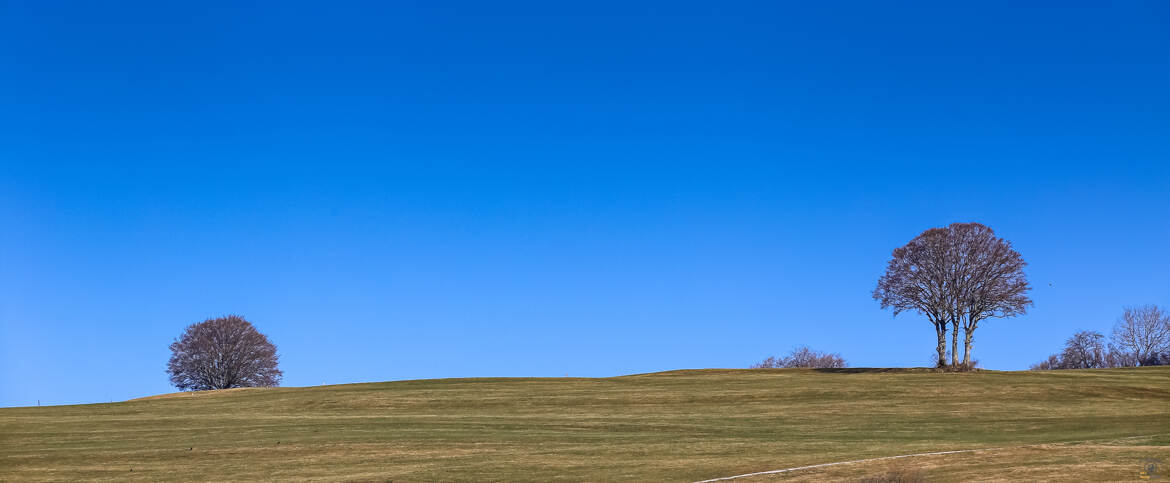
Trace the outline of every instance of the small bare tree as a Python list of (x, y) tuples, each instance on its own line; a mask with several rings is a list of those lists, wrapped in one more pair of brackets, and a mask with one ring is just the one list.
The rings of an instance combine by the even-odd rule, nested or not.
[(1031, 365), (1029, 369), (1034, 371), (1039, 370), (1048, 370), (1063, 369), (1063, 362), (1059, 355), (1054, 354), (1049, 356), (1046, 360)]
[(1079, 369), (1086, 368), (1120, 368), (1137, 366), (1137, 358), (1130, 352), (1119, 348), (1113, 344), (1109, 344), (1107, 348), (1102, 343), (1104, 337), (1100, 333), (1089, 331), (1083, 331), (1075, 334), (1067, 340), (1064, 349), (1060, 353), (1051, 355), (1044, 361), (1031, 365), (1029, 369), (1035, 370)]
[(754, 364), (748, 367), (752, 369), (771, 368), (783, 368), (782, 359), (778, 359), (774, 356), (770, 356), (765, 359), (759, 363)]
[(1060, 356), (1061, 368), (1072, 369), (1089, 369), (1106, 367), (1106, 359), (1107, 351), (1103, 342), (1105, 337), (1100, 333), (1095, 331), (1081, 331), (1076, 333), (1066, 341), (1065, 347)]
[(1112, 332), (1112, 340), (1115, 345), (1122, 350), (1131, 353), (1136, 360), (1137, 364), (1142, 366), (1159, 364), (1163, 358), (1170, 354), (1170, 313), (1154, 305), (1145, 305), (1137, 307), (1126, 307)]
[(278, 358), (275, 346), (250, 323), (240, 316), (228, 315), (188, 326), (182, 335), (171, 344), (172, 355), (168, 363), (167, 372), (173, 385), (181, 390), (206, 390), (245, 387), (271, 387), (279, 385), (283, 373), (277, 368)]

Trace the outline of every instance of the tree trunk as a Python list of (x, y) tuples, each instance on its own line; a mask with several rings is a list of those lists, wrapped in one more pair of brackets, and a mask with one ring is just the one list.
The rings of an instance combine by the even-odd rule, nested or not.
[(965, 332), (964, 359), (964, 367), (968, 370), (972, 369), (971, 358), (973, 335), (974, 327), (969, 327)]
[(952, 320), (952, 329), (951, 360), (951, 367), (958, 367), (958, 351), (957, 353), (958, 346), (957, 346), (959, 331), (959, 324), (957, 319)]
[(937, 352), (938, 358), (937, 367), (942, 368), (946, 366), (946, 327), (945, 322), (940, 324), (936, 324), (936, 331), (938, 339), (937, 344)]

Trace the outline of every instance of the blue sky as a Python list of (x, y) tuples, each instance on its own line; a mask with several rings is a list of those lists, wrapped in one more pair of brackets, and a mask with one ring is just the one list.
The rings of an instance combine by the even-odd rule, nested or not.
[(673, 2), (507, 3), (239, 3), (186, 5), (14, 2), (0, 9), (0, 405), (102, 402), (171, 391), (164, 372), (170, 342), (188, 324), (222, 314), (243, 314), (278, 345), (286, 386), (460, 376), (605, 376), (683, 368), (742, 367), (800, 344), (842, 353), (853, 366), (922, 366), (932, 360), (934, 331), (922, 317), (885, 312), (869, 297), (891, 251), (925, 229), (958, 221), (982, 221), (1013, 242), (1028, 262), (1035, 305), (1025, 317), (987, 322), (976, 334), (975, 358), (992, 369), (1021, 369), (1053, 352), (1076, 329), (1108, 330), (1125, 304), (1170, 304), (1170, 6), (1163, 2), (1021, 3)]

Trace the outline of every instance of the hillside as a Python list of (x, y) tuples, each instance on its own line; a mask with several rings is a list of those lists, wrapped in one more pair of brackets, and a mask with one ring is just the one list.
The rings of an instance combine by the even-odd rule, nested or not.
[(0, 409), (0, 480), (142, 479), (215, 480), (315, 478), (411, 481), (458, 480), (592, 480), (691, 481), (774, 469), (884, 456), (965, 449), (1000, 448), (992, 451), (899, 459), (799, 471), (736, 481), (856, 479), (893, 470), (918, 470), (930, 480), (1009, 479), (1136, 480), (1143, 458), (1158, 457), (1170, 465), (1170, 367), (1076, 371), (940, 374), (918, 370), (694, 370), (605, 378), (503, 378), (424, 380), (297, 388), (251, 389), (160, 396), (110, 404)]

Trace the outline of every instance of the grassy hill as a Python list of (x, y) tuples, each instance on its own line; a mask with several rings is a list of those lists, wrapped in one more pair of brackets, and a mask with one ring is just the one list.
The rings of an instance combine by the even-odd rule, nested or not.
[(425, 380), (297, 388), (249, 389), (166, 395), (110, 404), (0, 409), (0, 480), (140, 479), (145, 480), (336, 479), (418, 481), (451, 480), (617, 480), (690, 481), (782, 468), (893, 455), (963, 449), (1000, 448), (988, 451), (851, 464), (748, 479), (856, 480), (893, 471), (916, 472), (933, 482), (977, 479), (1136, 480), (1143, 458), (1161, 457), (1166, 478), (1170, 478), (1170, 367), (1076, 371), (940, 374), (922, 370), (694, 370), (605, 378), (502, 378)]

